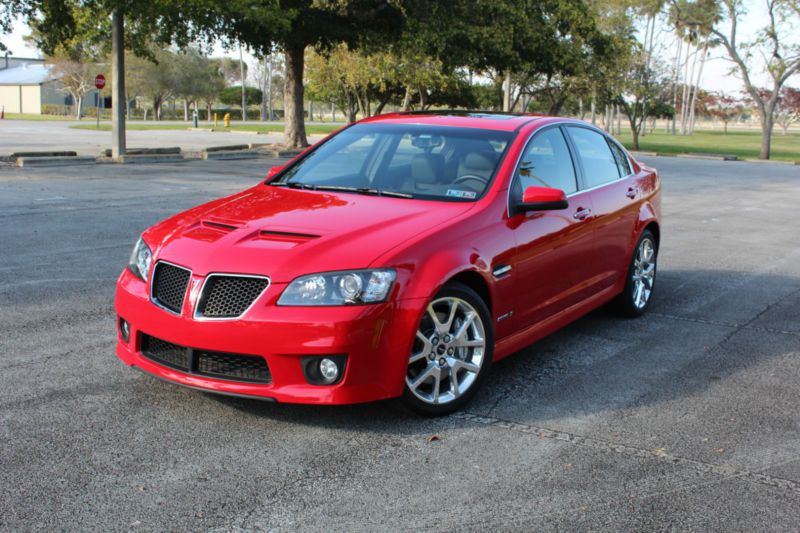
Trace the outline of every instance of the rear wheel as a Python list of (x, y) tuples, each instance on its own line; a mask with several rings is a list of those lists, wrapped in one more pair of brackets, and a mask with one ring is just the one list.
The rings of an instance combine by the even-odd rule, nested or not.
[(643, 314), (649, 306), (655, 283), (657, 264), (657, 256), (658, 252), (654, 235), (650, 230), (645, 230), (638, 241), (627, 275), (626, 284), (623, 293), (618, 296), (614, 303), (615, 308), (622, 314), (629, 317), (637, 317)]
[(478, 389), (489, 369), (493, 353), (494, 340), (490, 313), (484, 301), (470, 288), (457, 282), (445, 286), (427, 307), (417, 331), (408, 363), (403, 400), (412, 409), (422, 414), (438, 416), (453, 412), (469, 401)]

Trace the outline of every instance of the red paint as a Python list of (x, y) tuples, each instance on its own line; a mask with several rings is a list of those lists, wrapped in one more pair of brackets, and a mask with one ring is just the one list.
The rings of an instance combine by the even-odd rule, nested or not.
[(566, 201), (566, 196), (564, 192), (558, 189), (534, 186), (526, 188), (523, 193), (523, 203), (530, 204), (546, 203), (561, 202)]
[[(191, 268), (192, 278), (180, 317), (164, 311), (150, 302), (148, 285), (125, 269), (117, 282), (116, 311), (131, 324), (131, 345), (118, 338), (117, 355), (127, 364), (172, 381), (214, 391), (265, 397), (287, 402), (331, 404), (353, 403), (395, 397), (402, 393), (407, 360), (418, 323), (429, 301), (450, 278), (467, 273), (486, 285), (496, 336), (495, 359), (503, 358), (606, 303), (623, 290), (625, 271), (639, 235), (649, 224), (659, 224), (660, 182), (655, 170), (631, 161), (634, 174), (601, 187), (567, 196), (567, 209), (509, 213), (509, 189), (517, 160), (528, 139), (544, 126), (575, 121), (545, 117), (480, 118), (451, 115), (394, 114), (366, 119), (370, 122), (410, 123), (493, 129), (517, 132), (487, 192), (475, 202), (452, 202), (384, 197), (272, 187), (261, 183), (247, 190), (182, 212), (148, 229), (143, 236), (156, 260), (164, 260)], [(284, 307), (275, 304), (289, 282), (300, 275), (328, 271), (378, 267), (395, 268), (398, 276), (386, 304), (342, 307)], [(186, 374), (151, 362), (138, 352), (141, 332), (178, 344), (209, 350), (265, 356), (273, 377), (270, 385), (219, 380)], [(268, 275), (272, 283), (242, 319), (230, 321), (198, 321), (191, 317), (204, 277), (214, 272)], [(299, 361), (303, 355), (347, 354), (348, 362), (344, 379), (335, 386), (307, 385)], [(563, 200), (563, 192), (534, 187), (524, 195), (531, 202)], [(509, 273), (495, 279), (492, 271), (503, 264), (513, 267)], [(637, 191), (632, 199), (626, 194), (631, 187)]]
[(105, 87), (106, 83), (106, 80), (103, 74), (98, 74), (95, 79), (94, 82), (96, 89), (101, 90)]

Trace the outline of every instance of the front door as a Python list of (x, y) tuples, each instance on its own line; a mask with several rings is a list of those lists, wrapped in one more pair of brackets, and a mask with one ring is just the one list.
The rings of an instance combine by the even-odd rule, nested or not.
[(514, 261), (515, 277), (515, 328), (520, 329), (529, 327), (581, 301), (581, 282), (587, 265), (591, 262), (593, 249), (592, 234), (593, 208), (590, 194), (578, 191), (577, 172), (561, 127), (556, 126), (536, 131), (524, 151), (512, 182), (510, 205), (515, 205), (521, 198), (523, 189), (532, 186), (544, 186), (563, 190), (569, 197), (568, 209), (511, 214), (508, 223), (514, 233), (517, 247)]

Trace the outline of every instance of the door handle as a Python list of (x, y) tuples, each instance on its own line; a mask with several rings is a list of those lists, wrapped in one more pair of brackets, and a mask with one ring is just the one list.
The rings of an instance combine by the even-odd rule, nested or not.
[(591, 209), (587, 208), (579, 208), (573, 215), (574, 218), (578, 220), (584, 220), (590, 216), (591, 214)]
[(638, 192), (638, 187), (632, 187), (627, 189), (626, 196), (629, 198), (634, 199), (637, 195), (639, 191)]

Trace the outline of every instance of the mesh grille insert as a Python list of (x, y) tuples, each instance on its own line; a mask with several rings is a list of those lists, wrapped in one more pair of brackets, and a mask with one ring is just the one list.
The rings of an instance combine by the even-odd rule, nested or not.
[(271, 379), (265, 359), (261, 357), (198, 351), (197, 373), (211, 377), (219, 377), (238, 380), (265, 383), (269, 383)]
[(141, 334), (141, 352), (144, 357), (156, 363), (191, 374), (235, 381), (271, 384), (271, 374), (265, 359), (259, 356), (226, 353), (192, 349), (169, 342), (146, 334)]
[(221, 275), (211, 275), (206, 281), (198, 306), (197, 312), (198, 316), (210, 318), (233, 318), (241, 316), (253, 303), (266, 288), (269, 284), (269, 280), (262, 278)]
[(190, 367), (189, 355), (187, 349), (178, 345), (147, 335), (142, 335), (142, 344), (141, 351), (144, 356), (160, 364), (181, 370), (188, 371)]
[(176, 313), (180, 313), (182, 308), (187, 286), (191, 277), (191, 273), (189, 270), (166, 263), (160, 262), (156, 265), (153, 281), (153, 298), (159, 304)]

